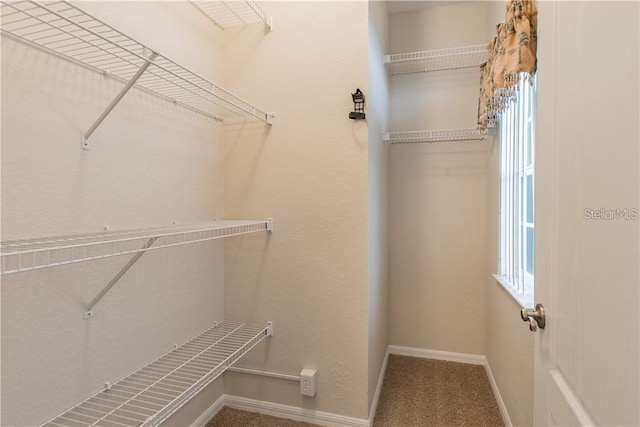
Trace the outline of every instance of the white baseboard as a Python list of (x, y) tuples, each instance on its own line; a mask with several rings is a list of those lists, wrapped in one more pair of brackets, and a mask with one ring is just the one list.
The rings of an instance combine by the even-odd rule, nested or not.
[(513, 426), (506, 408), (506, 406), (502, 398), (488, 362), (485, 357), (484, 367), (492, 389), (495, 398), (502, 416), (505, 427), (511, 427)]
[(224, 394), (219, 398), (201, 415), (191, 424), (191, 427), (203, 427), (225, 406), (226, 397)]
[(376, 389), (372, 402), (369, 414), (369, 426), (373, 426), (374, 419), (379, 401), (382, 388), (387, 365), (390, 352), (389, 351), (389, 346), (387, 348), (383, 362), (380, 372)]
[(480, 365), (484, 365), (486, 360), (484, 355), (480, 355), (460, 353), (431, 350), (391, 345), (389, 347), (389, 353), (397, 355), (417, 357), (430, 359), (443, 360), (461, 363)]
[(345, 427), (369, 427), (369, 420), (351, 417), (286, 405), (257, 400), (234, 396), (225, 395), (224, 405), (232, 408), (274, 416), (312, 423), (326, 426)]

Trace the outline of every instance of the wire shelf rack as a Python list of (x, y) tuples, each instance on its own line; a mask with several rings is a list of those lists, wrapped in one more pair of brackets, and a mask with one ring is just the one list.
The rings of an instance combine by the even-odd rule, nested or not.
[(478, 67), (488, 59), (488, 52), (485, 44), (445, 49), (387, 55), (384, 63), (389, 64), (390, 70), (393, 75), (400, 74), (414, 73), (465, 68)]
[(96, 233), (77, 235), (16, 240), (0, 242), (1, 271), (3, 275), (105, 258), (148, 251), (258, 232), (272, 230), (272, 221), (249, 221), (227, 220), (186, 226), (177, 226), (115, 232)]
[(396, 132), (388, 132), (383, 135), (383, 141), (393, 144), (416, 143), (453, 142), (458, 141), (484, 141), (489, 135), (487, 131), (483, 131), (476, 129), (449, 129), (447, 130), (430, 130), (418, 131)]
[[(156, 52), (80, 9), (75, 5), (62, 0), (36, 2), (31, 0), (3, 1), (0, 6), (2, 32), (42, 47), (91, 68), (125, 81), (133, 81), (136, 85), (171, 101), (195, 110), (210, 117), (222, 120), (233, 117), (253, 117), (271, 124), (273, 116), (208, 80)], [(142, 70), (141, 76), (136, 75)]]
[(199, 335), (111, 385), (107, 388), (43, 424), (46, 427), (85, 426), (138, 426), (149, 427), (159, 425), (201, 390), (221, 375), (224, 371), (266, 337), (272, 335), (272, 324), (253, 324), (225, 320), (215, 325)]
[(206, 16), (216, 25), (224, 30), (253, 24), (264, 23), (271, 31), (273, 27), (273, 19), (262, 10), (254, 0), (246, 0), (242, 1), (238, 0), (226, 1), (219, 0), (215, 1), (207, 0), (190, 0), (192, 4)]

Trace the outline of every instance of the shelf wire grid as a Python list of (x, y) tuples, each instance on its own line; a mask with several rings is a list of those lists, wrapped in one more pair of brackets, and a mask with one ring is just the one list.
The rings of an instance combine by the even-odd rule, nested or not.
[[(179, 226), (75, 235), (15, 240), (0, 242), (1, 271), (3, 275), (74, 263), (148, 251), (252, 233), (271, 230), (271, 221), (248, 221), (228, 220), (185, 226)], [(153, 246), (148, 247), (149, 239), (155, 239)]]
[(488, 53), (486, 45), (482, 44), (455, 48), (444, 49), (396, 54), (388, 55), (385, 60), (389, 65), (392, 74), (402, 74), (466, 68), (477, 67), (488, 60)]
[(489, 142), (486, 140), (467, 140), (465, 141), (450, 141), (440, 142), (436, 144), (427, 144), (422, 146), (420, 152), (426, 154), (462, 153), (485, 152), (489, 149)]
[(234, 28), (243, 27), (247, 25), (262, 23), (266, 25), (270, 28), (272, 27), (272, 18), (263, 11), (255, 1), (251, 0), (242, 1), (238, 0), (228, 1), (216, 0), (218, 1), (204, 0), (190, 0), (192, 4), (206, 16), (216, 25), (224, 30)]
[(392, 144), (417, 143), (451, 142), (462, 141), (484, 141), (488, 136), (488, 132), (475, 129), (451, 129), (447, 130), (432, 130), (418, 131), (394, 132), (384, 133), (383, 140)]
[(129, 37), (100, 20), (84, 12), (74, 5), (62, 0), (37, 2), (30, 0), (21, 1), (2, 1), (0, 10), (2, 31), (51, 51), (96, 70), (113, 76), (124, 81), (129, 81), (146, 62), (152, 63), (135, 85), (172, 101), (200, 112), (210, 117), (223, 120), (233, 117), (253, 117), (271, 124), (271, 116), (250, 103), (195, 73), (161, 55), (150, 62), (149, 58), (153, 50)]
[(43, 427), (98, 426), (111, 427), (158, 426), (201, 390), (221, 375), (224, 371), (266, 337), (269, 335), (270, 325), (238, 322), (226, 320), (215, 325), (182, 345), (149, 363), (128, 376), (119, 380), (108, 388), (96, 394), (45, 423)]

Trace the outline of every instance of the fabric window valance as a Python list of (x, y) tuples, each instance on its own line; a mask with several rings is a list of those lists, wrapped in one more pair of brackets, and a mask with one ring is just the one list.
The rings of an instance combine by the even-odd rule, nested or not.
[(497, 33), (487, 47), (489, 54), (489, 59), (481, 67), (480, 93), (478, 108), (478, 129), (484, 130), (495, 126), (499, 114), (516, 95), (516, 84), (522, 79), (527, 79), (530, 83), (536, 70), (537, 34), (537, 9), (535, 0), (507, 0), (505, 21), (496, 25)]

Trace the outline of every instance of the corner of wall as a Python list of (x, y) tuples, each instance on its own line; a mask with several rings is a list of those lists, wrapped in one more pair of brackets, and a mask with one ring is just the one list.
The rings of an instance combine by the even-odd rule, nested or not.
[(389, 87), (388, 76), (383, 60), (384, 55), (388, 53), (389, 39), (389, 19), (385, 1), (368, 1), (368, 20), (368, 131), (368, 287), (368, 407), (370, 412), (374, 410), (376, 395), (379, 391), (381, 371), (384, 367), (387, 359), (387, 349), (389, 342), (389, 321), (388, 220), (388, 148), (382, 140), (383, 132), (388, 131), (389, 103)]

